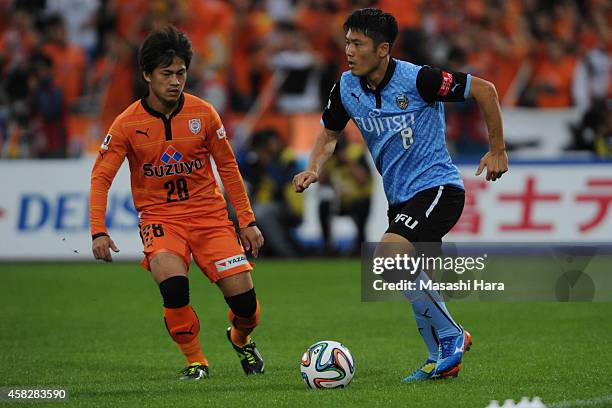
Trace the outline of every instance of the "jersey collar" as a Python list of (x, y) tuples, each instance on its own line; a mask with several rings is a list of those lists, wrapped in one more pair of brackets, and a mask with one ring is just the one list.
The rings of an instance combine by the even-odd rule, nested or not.
[[(148, 91), (142, 99), (141, 97), (141, 103), (143, 107), (150, 115), (161, 118), (165, 120), (166, 119), (166, 115), (160, 112), (155, 110), (147, 103), (146, 99), (148, 95)], [(184, 103), (184, 95), (185, 94), (181, 93), (176, 109), (170, 114), (169, 119), (171, 119), (175, 116), (182, 110)]]
[(378, 93), (379, 94), (388, 83), (391, 79), (393, 75), (397, 65), (396, 61), (392, 58), (390, 58), (388, 66), (384, 76), (381, 82), (376, 89), (371, 89), (366, 80), (365, 76), (360, 78), (360, 82), (362, 89), (366, 92)]

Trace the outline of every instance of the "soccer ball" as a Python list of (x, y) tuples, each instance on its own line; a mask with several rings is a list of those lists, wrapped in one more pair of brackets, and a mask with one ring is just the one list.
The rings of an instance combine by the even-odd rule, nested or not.
[(326, 340), (327, 341), (320, 341), (310, 346), (303, 354), (300, 367), (303, 379), (307, 386), (314, 389), (329, 388), (344, 388), (350, 383), (354, 375), (355, 369), (353, 357), (347, 347), (338, 342)]

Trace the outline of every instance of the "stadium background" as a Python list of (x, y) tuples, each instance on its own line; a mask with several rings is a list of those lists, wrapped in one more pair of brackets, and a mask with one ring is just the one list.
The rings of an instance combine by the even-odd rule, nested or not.
[[(131, 262), (107, 266), (76, 262), (90, 259), (88, 205), (89, 173), (97, 150), (113, 118), (144, 92), (135, 63), (137, 48), (150, 29), (172, 23), (190, 35), (195, 53), (186, 90), (212, 102), (224, 120), (259, 218), (281, 218), (281, 225), (267, 224), (267, 248), (256, 268), (256, 280), (267, 303), (268, 321), (278, 321), (296, 333), (289, 335), (265, 321), (258, 339), (277, 371), (259, 385), (250, 382), (245, 391), (228, 391), (227, 403), (238, 401), (250, 392), (279, 404), (344, 403), (342, 395), (285, 400), (267, 387), (302, 397), (296, 365), (303, 347), (326, 336), (345, 341), (357, 356), (358, 374), (350, 402), (357, 404), (375, 394), (392, 405), (403, 391), (399, 387), (378, 388), (378, 376), (391, 382), (420, 358), (422, 349), (409, 321), (402, 333), (408, 338), (402, 360), (393, 359), (396, 324), (407, 313), (380, 305), (359, 305), (358, 260), (347, 259), (355, 253), (355, 242), (366, 205), (365, 238), (375, 242), (386, 228), (386, 204), (377, 176), (354, 127), (347, 128), (341, 158), (327, 168), (325, 181), (300, 197), (287, 191), (292, 174), (303, 167), (320, 126), (320, 113), (334, 80), (346, 69), (342, 21), (352, 9), (375, 5), (397, 16), (401, 33), (392, 55), (414, 62), (470, 72), (496, 84), (503, 110), (510, 172), (494, 185), (474, 176), (479, 157), (487, 150), (486, 128), (474, 102), (447, 105), (447, 144), (466, 181), (467, 197), (464, 215), (447, 240), (478, 242), (565, 242), (612, 243), (612, 70), (610, 61), (612, 5), (609, 1), (481, 0), (456, 1), (388, 0), (183, 0), (127, 1), (67, 0), (0, 0), (0, 265), (2, 285), (1, 310), (7, 315), (0, 331), (3, 351), (0, 385), (69, 385), (89, 403), (150, 401), (167, 404), (189, 399), (167, 378), (167, 367), (181, 363), (159, 324), (157, 293), (133, 261), (142, 254), (125, 165), (111, 188), (108, 222), (110, 234), (121, 249), (114, 259)], [(609, 346), (609, 333), (597, 323), (610, 312), (609, 304), (544, 304), (534, 311), (530, 303), (506, 305), (457, 304), (454, 311), (490, 343), (481, 348), (481, 359), (496, 355), (512, 381), (489, 370), (478, 358), (477, 342), (471, 373), (464, 378), (476, 399), (448, 399), (467, 407), (484, 406), (488, 400), (543, 394), (550, 401), (599, 398), (606, 389), (599, 375), (612, 372), (609, 358), (595, 358)], [(113, 340), (122, 330), (149, 350), (144, 355), (161, 363), (142, 382), (127, 380), (133, 370), (150, 369)], [(225, 310), (213, 290), (199, 278), (192, 287), (206, 308), (207, 323), (222, 330)], [(493, 345), (513, 348), (513, 340), (503, 335), (509, 325), (526, 338), (525, 346), (536, 380), (516, 367), (521, 349), (499, 355)], [(209, 352), (228, 366), (220, 375), (237, 376), (220, 334), (210, 334)], [(329, 312), (315, 317), (300, 298), (312, 296), (305, 284), (333, 310), (343, 311), (341, 322)], [(550, 370), (583, 376), (579, 386), (564, 389)], [(108, 370), (99, 384), (79, 377), (99, 374), (86, 368), (89, 360)], [(354, 333), (353, 321), (378, 328), (376, 337)], [(137, 315), (121, 324), (98, 310), (126, 316), (134, 312), (125, 305), (137, 307)], [(576, 357), (562, 364), (547, 355), (569, 349)], [(32, 381), (24, 365), (49, 365)], [(329, 238), (322, 238), (323, 210), (332, 224)], [(372, 346), (390, 355), (375, 361), (367, 360)], [(433, 401), (410, 387), (415, 404)], [(100, 292), (111, 291), (123, 304), (110, 304)], [(440, 385), (451, 393), (461, 392), (461, 384)], [(480, 385), (478, 375), (493, 378), (493, 385)], [(155, 394), (160, 380), (167, 396)], [(68, 340), (61, 331), (80, 331)], [(134, 386), (158, 396), (134, 393)], [(64, 371), (50, 369), (69, 361)], [(316, 258), (295, 264), (294, 258)], [(275, 245), (269, 236), (282, 237)], [(573, 339), (560, 341), (570, 331)]]
[[(74, 258), (60, 237), (72, 241), (83, 257), (87, 257), (87, 175), (95, 154), (113, 118), (144, 92), (136, 66), (136, 49), (150, 29), (172, 23), (190, 35), (195, 53), (186, 89), (212, 102), (223, 118), (267, 235), (287, 237), (266, 248), (269, 256), (325, 255), (355, 252), (356, 222), (365, 224), (365, 237), (373, 242), (383, 233), (386, 205), (379, 182), (354, 126), (346, 132), (346, 158), (329, 167), (325, 183), (309, 191), (303, 199), (288, 192), (289, 174), (303, 167), (319, 127), (320, 113), (332, 84), (346, 67), (343, 48), (342, 22), (349, 10), (375, 4), (396, 15), (401, 29), (394, 55), (414, 62), (469, 72), (494, 82), (504, 110), (505, 133), (513, 171), (494, 186), (472, 176), (479, 157), (487, 148), (486, 128), (474, 102), (447, 105), (448, 145), (468, 184), (467, 209), (449, 239), (477, 241), (609, 241), (612, 219), (608, 213), (612, 195), (609, 161), (612, 151), (611, 132), (610, 3), (603, 1), (370, 1), (322, 0), (218, 1), (148, 1), (42, 0), (0, 2), (0, 114), (1, 166), (6, 192), (0, 200), (0, 227), (3, 243), (0, 254), (3, 259)], [(136, 214), (130, 204), (125, 168), (110, 192), (114, 204), (109, 207), (110, 232), (123, 249), (122, 257), (140, 256)], [(322, 243), (321, 200), (325, 201), (331, 230), (326, 242)], [(368, 175), (356, 182), (347, 176), (366, 161)], [(371, 205), (353, 218), (350, 210), (371, 194)], [(266, 221), (270, 212), (285, 220), (281, 226)]]

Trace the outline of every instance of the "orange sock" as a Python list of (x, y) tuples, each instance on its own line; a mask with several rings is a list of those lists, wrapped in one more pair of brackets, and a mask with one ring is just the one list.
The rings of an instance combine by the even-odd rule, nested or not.
[(193, 363), (198, 362), (208, 366), (208, 362), (206, 358), (201, 349), (201, 346), (198, 338), (195, 338), (194, 340), (188, 343), (182, 344), (177, 343), (182, 352), (186, 358), (189, 365)]
[(168, 332), (172, 338), (179, 347), (186, 358), (189, 364), (197, 362), (207, 365), (209, 364), (201, 349), (199, 338), (199, 320), (190, 304), (179, 308), (164, 308), (164, 318)]
[(229, 319), (232, 325), (232, 329), (230, 334), (232, 342), (239, 347), (246, 345), (250, 341), (249, 335), (255, 328), (259, 322), (260, 306), (257, 300), (257, 307), (254, 315), (250, 317), (243, 317), (235, 315), (230, 308), (229, 315)]

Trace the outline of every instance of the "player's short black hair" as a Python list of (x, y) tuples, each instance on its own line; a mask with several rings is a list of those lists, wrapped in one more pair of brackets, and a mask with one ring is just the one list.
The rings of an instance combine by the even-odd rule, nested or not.
[(398, 34), (398, 25), (394, 16), (379, 9), (375, 8), (363, 8), (355, 11), (348, 16), (343, 27), (346, 34), (349, 30), (362, 32), (365, 35), (373, 39), (375, 48), (383, 42), (388, 42), (392, 46), (396, 39)]
[(139, 55), (138, 59), (140, 67), (143, 72), (151, 73), (157, 67), (167, 67), (172, 64), (172, 60), (176, 56), (183, 60), (188, 70), (193, 53), (191, 41), (184, 33), (178, 30), (173, 26), (167, 26), (167, 27), (150, 33), (144, 41), (139, 51)]

